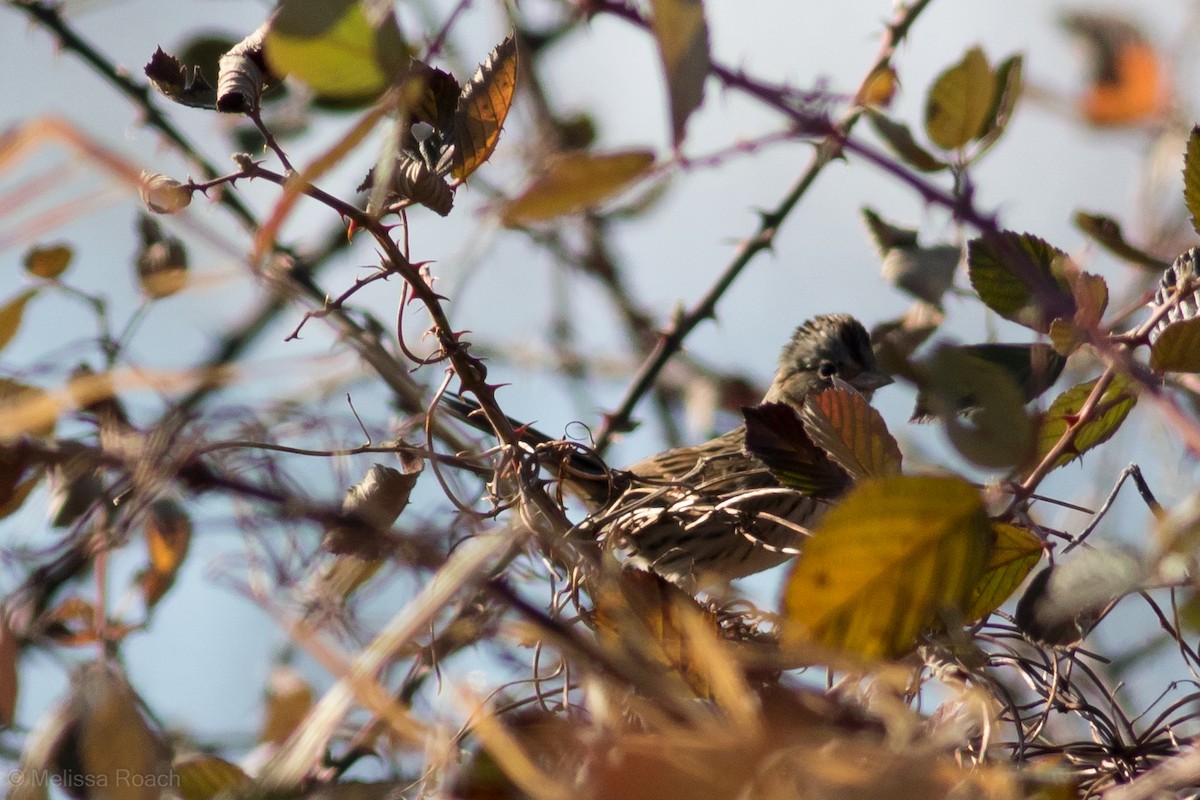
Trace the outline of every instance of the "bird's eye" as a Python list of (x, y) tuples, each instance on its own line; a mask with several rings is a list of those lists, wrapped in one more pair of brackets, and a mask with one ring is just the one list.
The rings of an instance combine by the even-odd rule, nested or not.
[(830, 378), (836, 375), (838, 371), (838, 367), (834, 362), (828, 361), (822, 361), (818, 367), (818, 374), (824, 378)]

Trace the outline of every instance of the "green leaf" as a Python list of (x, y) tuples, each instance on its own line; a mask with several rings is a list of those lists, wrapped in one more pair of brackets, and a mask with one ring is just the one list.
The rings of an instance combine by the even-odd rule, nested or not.
[(999, 364), (974, 354), (966, 348), (941, 346), (922, 364), (920, 386), (914, 420), (935, 414), (944, 422), (949, 440), (964, 457), (981, 466), (995, 468), (1009, 467), (1022, 461), (1028, 456), (1032, 446), (1033, 426), (1024, 409), (1025, 399), (1014, 373)]
[(1194, 126), (1188, 140), (1184, 162), (1184, 199), (1193, 225), (1193, 229), (1200, 233), (1200, 126)]
[(962, 249), (955, 245), (935, 245), (928, 247), (893, 248), (885, 256), (881, 264), (881, 275), (892, 284), (916, 298), (936, 307), (940, 307), (944, 294), (951, 288), (959, 264), (962, 259)]
[(979, 137), (989, 143), (995, 142), (1003, 133), (1012, 115), (1023, 88), (1023, 57), (1018, 54), (1005, 59), (995, 70), (995, 91), (992, 104)]
[(1125, 239), (1119, 222), (1108, 216), (1080, 211), (1074, 215), (1074, 224), (1094, 242), (1115, 256), (1134, 264), (1145, 267), (1157, 273), (1165, 271), (1170, 264), (1132, 245)]
[(868, 116), (876, 132), (893, 153), (908, 165), (921, 172), (932, 173), (946, 169), (949, 165), (933, 155), (916, 141), (907, 125), (893, 120), (877, 110), (869, 110)]
[(1173, 322), (1166, 327), (1152, 344), (1149, 363), (1151, 368), (1157, 372), (1174, 372), (1195, 373), (1200, 372), (1200, 316), (1194, 318)]
[(496, 146), (515, 93), (517, 76), (517, 48), (515, 38), (511, 35), (498, 45), (479, 67), (472, 79), (464, 88), (454, 114), (454, 162), (452, 176), (463, 181), (490, 157)]
[(282, 0), (272, 21), (264, 43), (267, 62), (275, 73), (289, 75), (305, 83), (321, 96), (343, 99), (375, 98), (400, 77), (408, 63), (409, 53), (392, 12), (378, 13), (378, 3), (371, 6), (357, 0)]
[(73, 251), (70, 246), (62, 244), (43, 247), (35, 247), (27, 251), (23, 260), (24, 269), (31, 275), (49, 280), (56, 279), (64, 273), (70, 264), (73, 257)]
[(1002, 231), (997, 235), (987, 235), (971, 240), (968, 246), (968, 274), (973, 288), (987, 306), (1005, 318), (1045, 333), (1052, 319), (1072, 316), (1075, 312), (1075, 304), (1063, 275), (1063, 265), (1067, 257), (1064, 252), (1031, 234)]
[(22, 322), (24, 311), (27, 304), (38, 292), (36, 288), (23, 291), (0, 308), (0, 349), (6, 347), (16, 335)]
[(822, 449), (855, 480), (900, 474), (903, 456), (897, 443), (888, 430), (882, 417), (861, 394), (837, 388), (830, 388), (808, 398), (800, 415), (804, 430), (815, 444)]
[(800, 417), (792, 407), (784, 403), (766, 403), (741, 409), (746, 422), (745, 449), (761, 460), (782, 484), (808, 494), (821, 497), (839, 496), (849, 485), (849, 477), (810, 438)]
[[(1127, 378), (1117, 374), (1105, 390), (1091, 419), (1078, 430), (1071, 448), (1056, 461), (1053, 467), (1058, 468), (1081, 456), (1085, 452), (1108, 440), (1117, 430), (1136, 403), (1136, 398), (1131, 389)], [(1058, 442), (1070, 426), (1078, 421), (1079, 413), (1098, 381), (1094, 380), (1075, 386), (1060, 394), (1042, 416), (1039, 426), (1037, 440), (1037, 455), (1039, 460), (1045, 457)]]
[(653, 165), (654, 157), (650, 151), (631, 150), (623, 152), (603, 154), (565, 153), (551, 159), (542, 175), (537, 178), (517, 197), (509, 202), (502, 210), (502, 221), (507, 225), (523, 225), (581, 211), (598, 205), (627, 187), (639, 178)]
[(870, 233), (881, 255), (885, 255), (891, 249), (901, 247), (915, 247), (918, 243), (918, 233), (916, 229), (898, 227), (886, 221), (875, 211), (869, 207), (863, 207), (861, 212)]
[(806, 544), (784, 587), (784, 642), (817, 644), (865, 659), (897, 658), (914, 649), (922, 632), (965, 621), (973, 591), (982, 576), (990, 555), (992, 532), (977, 490), (955, 477), (897, 476), (862, 482), (828, 513)]
[(1042, 394), (1054, 384), (1062, 372), (1067, 360), (1045, 344), (1024, 344), (988, 343), (966, 346), (961, 349), (969, 355), (999, 366), (1014, 380), (1021, 391), (1025, 402), (1029, 402)]
[(673, 142), (677, 146), (684, 140), (687, 119), (702, 103), (704, 86), (710, 70), (709, 33), (701, 0), (650, 0), (653, 13), (652, 27), (666, 78), (669, 99)]
[(961, 61), (944, 71), (935, 81), (929, 92), (925, 113), (926, 132), (932, 142), (944, 150), (956, 150), (982, 134), (992, 108), (996, 92), (996, 80), (981, 49), (974, 46), (966, 53)]
[(967, 622), (980, 620), (1000, 607), (1016, 590), (1041, 559), (1043, 552), (1042, 541), (1034, 534), (1025, 528), (1009, 524), (993, 522), (991, 526), (993, 542), (983, 573), (971, 592), (971, 600), (966, 615)]

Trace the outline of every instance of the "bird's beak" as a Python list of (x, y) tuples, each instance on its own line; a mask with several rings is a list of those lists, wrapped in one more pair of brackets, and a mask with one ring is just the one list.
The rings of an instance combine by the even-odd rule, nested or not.
[(892, 377), (882, 372), (867, 370), (854, 377), (849, 383), (855, 388), (864, 394), (870, 396), (871, 393), (877, 389), (895, 382)]

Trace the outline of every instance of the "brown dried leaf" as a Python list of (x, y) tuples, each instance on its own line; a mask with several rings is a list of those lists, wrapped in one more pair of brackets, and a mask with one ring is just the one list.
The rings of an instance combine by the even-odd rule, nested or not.
[(479, 67), (472, 79), (464, 88), (454, 115), (454, 152), (452, 176), (459, 181), (464, 180), (490, 157), (497, 143), (515, 93), (517, 78), (518, 58), (515, 38), (511, 35), (498, 45)]
[(150, 60), (143, 68), (143, 72), (157, 90), (170, 100), (191, 107), (212, 109), (216, 107), (216, 91), (203, 75), (199, 67), (189, 70), (175, 57), (163, 51), (161, 47), (156, 49)]
[(262, 93), (268, 82), (274, 79), (266, 60), (264, 49), (266, 36), (271, 23), (265, 23), (236, 45), (220, 58), (216, 95), (216, 107), (218, 111), (229, 113), (254, 113), (258, 111)]
[(0, 728), (9, 728), (13, 723), (18, 693), (18, 661), (20, 654), (20, 644), (9, 623), (8, 615), (4, 609), (0, 608)]

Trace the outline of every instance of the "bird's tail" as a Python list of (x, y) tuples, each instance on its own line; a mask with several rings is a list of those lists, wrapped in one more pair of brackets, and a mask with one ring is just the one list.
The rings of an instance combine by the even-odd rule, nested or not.
[[(508, 417), (508, 421), (518, 434), (521, 443), (540, 456), (542, 461), (559, 479), (568, 491), (579, 496), (594, 508), (605, 506), (619, 495), (630, 484), (627, 473), (610, 469), (594, 451), (578, 442), (553, 438), (528, 424)], [(439, 407), (449, 412), (452, 416), (485, 433), (492, 433), (492, 428), (484, 416), (478, 403), (463, 396), (444, 394), (439, 403)]]

